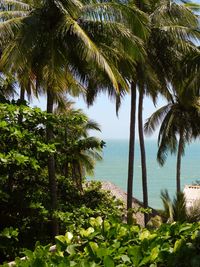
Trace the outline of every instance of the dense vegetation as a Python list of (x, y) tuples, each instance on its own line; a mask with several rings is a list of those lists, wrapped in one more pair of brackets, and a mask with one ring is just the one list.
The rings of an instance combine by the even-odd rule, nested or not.
[(143, 266), (160, 267), (200, 267), (200, 250), (199, 246), (200, 238), (200, 227), (199, 223), (194, 224), (184, 223), (163, 224), (160, 228), (153, 230), (142, 229), (136, 225), (132, 226), (116, 222), (99, 217), (91, 217), (81, 226), (72, 228), (63, 235), (57, 236), (55, 241), (56, 245), (56, 251), (49, 252), (50, 246), (42, 246), (37, 244), (34, 252), (27, 250), (25, 252), (27, 259), (23, 260), (16, 259), (16, 266), (24, 267), (29, 266), (65, 266), (88, 267), (102, 266), (109, 267)]
[[(136, 102), (137, 89), (139, 93), (138, 119), (141, 155), (143, 195), (144, 208), (148, 208), (148, 189), (142, 113), (144, 95), (150, 96), (155, 104), (159, 95), (163, 96), (168, 103), (152, 115), (145, 125), (145, 131), (150, 134), (161, 124), (158, 141), (158, 162), (163, 165), (167, 157), (168, 152), (177, 153), (177, 200), (180, 196), (181, 182), (181, 160), (185, 145), (200, 135), (199, 123), (200, 119), (199, 84), (200, 57), (199, 48), (192, 40), (199, 41), (199, 18), (188, 7), (198, 8), (198, 5), (183, 4), (168, 0), (115, 1), (81, 0), (0, 0), (0, 223), (0, 255), (1, 261), (20, 255), (24, 247), (33, 249), (35, 242), (39, 241), (45, 245), (56, 240), (56, 252), (52, 253), (48, 252), (49, 246), (43, 247), (38, 245), (34, 253), (26, 250), (27, 259), (21, 262), (17, 260), (17, 266), (119, 266), (199, 266), (199, 224), (184, 224), (176, 223), (160, 225), (160, 220), (149, 223), (150, 228), (157, 224), (157, 229), (147, 230), (133, 224), (132, 196), (133, 184)], [(75, 96), (83, 95), (88, 104), (92, 104), (100, 91), (105, 91), (116, 100), (116, 111), (118, 111), (124, 94), (130, 91), (131, 99), (130, 134), (127, 198), (128, 222), (133, 225), (122, 224), (121, 205), (107, 193), (102, 191), (99, 184), (84, 183), (86, 173), (93, 173), (95, 160), (100, 160), (104, 142), (88, 135), (90, 130), (99, 130), (99, 126), (80, 111), (74, 109), (67, 99), (68, 95)], [(176, 208), (166, 194), (162, 194), (167, 210), (166, 219), (184, 222), (188, 214), (180, 206)], [(38, 97), (46, 95), (46, 112), (27, 106), (26, 98)], [(150, 217), (145, 212), (144, 220), (146, 226)]]
[[(1, 137), (0, 162), (1, 175), (0, 186), (0, 191), (1, 251), (0, 253), (2, 261), (6, 257), (10, 258), (19, 253), (19, 249), (23, 247), (33, 247), (34, 243), (38, 240), (44, 243), (51, 241), (51, 223), (52, 212), (50, 202), (50, 194), (49, 183), (47, 173), (47, 162), (49, 154), (56, 154), (57, 203), (57, 209), (53, 215), (59, 223), (61, 233), (65, 232), (66, 226), (69, 222), (77, 225), (86, 218), (91, 215), (103, 215), (105, 211), (120, 214), (120, 210), (118, 210), (111, 197), (100, 190), (100, 185), (96, 184), (86, 185), (83, 191), (84, 178), (87, 170), (92, 171), (94, 167), (94, 158), (100, 158), (99, 152), (105, 143), (95, 138), (87, 136), (87, 129), (98, 129), (98, 126), (79, 111), (68, 111), (68, 115), (48, 114), (37, 108), (30, 108), (26, 106), (11, 104), (0, 104), (0, 133)], [(50, 144), (46, 142), (45, 128), (48, 123), (53, 127), (54, 138)], [(24, 117), (21, 123), (18, 122), (20, 117)], [(12, 243), (9, 242), (11, 237)]]

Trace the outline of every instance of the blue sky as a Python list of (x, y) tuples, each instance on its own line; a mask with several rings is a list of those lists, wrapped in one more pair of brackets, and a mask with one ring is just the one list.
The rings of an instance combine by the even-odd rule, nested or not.
[[(121, 107), (119, 111), (119, 117), (116, 116), (115, 107), (115, 102), (106, 95), (101, 93), (96, 99), (93, 105), (89, 109), (81, 97), (73, 99), (76, 108), (81, 108), (89, 117), (91, 119), (95, 120), (99, 124), (101, 129), (101, 133), (92, 132), (92, 134), (100, 138), (105, 139), (129, 139), (129, 131), (130, 109), (130, 94), (127, 94), (125, 98), (122, 101)], [(149, 98), (145, 98), (144, 102), (144, 106), (143, 113), (144, 121), (159, 107), (165, 104), (164, 100), (160, 98), (157, 104), (157, 108), (155, 108), (152, 102)], [(41, 97), (39, 101), (34, 99), (32, 105), (41, 107), (44, 110), (46, 106), (46, 99)], [(136, 138), (138, 138), (138, 131), (136, 127)], [(156, 134), (152, 136), (147, 138), (156, 138)]]
[[(115, 105), (114, 101), (110, 100), (107, 96), (102, 94), (98, 96), (93, 106), (88, 109), (86, 104), (84, 103), (83, 99), (76, 99), (76, 107), (82, 109), (92, 119), (93, 119), (100, 124), (102, 130), (101, 134), (94, 134), (104, 139), (129, 139), (129, 131), (130, 109), (130, 94), (127, 94), (123, 101), (120, 109), (118, 119), (115, 112)], [(144, 123), (148, 117), (157, 109), (167, 103), (160, 97), (158, 100), (156, 108), (154, 106), (152, 102), (149, 98), (145, 98), (143, 108), (143, 117)], [(152, 136), (144, 137), (147, 138), (156, 139), (158, 131)], [(136, 137), (138, 140), (138, 130), (136, 124)], [(200, 3), (200, 0), (190, 2)]]
[[(83, 99), (78, 99), (76, 103), (76, 107), (80, 108), (92, 119), (93, 119), (100, 124), (102, 132), (96, 135), (104, 139), (128, 139), (129, 135), (129, 131), (130, 109), (130, 94), (127, 94), (123, 101), (120, 109), (118, 119), (115, 111), (115, 104), (113, 100), (109, 99), (107, 95), (102, 94), (97, 98), (93, 106), (88, 109), (86, 104), (84, 103)], [(145, 98), (144, 103), (144, 107), (143, 111), (144, 117), (144, 122), (156, 109), (152, 102), (149, 98)], [(160, 98), (157, 104), (157, 108), (165, 104), (164, 100)], [(156, 133), (150, 138), (156, 138)], [(138, 137), (137, 130), (136, 128), (136, 137)]]
[[(113, 100), (109, 99), (107, 95), (102, 95), (98, 96), (95, 102), (92, 107), (88, 108), (83, 99), (80, 98), (74, 99), (77, 108), (81, 108), (89, 117), (99, 123), (101, 129), (101, 133), (91, 133), (103, 139), (129, 139), (129, 131), (130, 109), (130, 96), (131, 95), (127, 94), (123, 101), (120, 109), (118, 119), (115, 112), (115, 104)], [(149, 98), (145, 98), (144, 103), (143, 113), (143, 117), (144, 123), (148, 117), (158, 108), (165, 104), (165, 101), (160, 97), (157, 103), (157, 107), (155, 108), (152, 102)], [(44, 97), (39, 102), (34, 99), (33, 105), (39, 106), (44, 110), (46, 105)], [(157, 132), (151, 137), (145, 137), (150, 138), (157, 139)], [(138, 140), (138, 135), (137, 124), (136, 127), (136, 137)], [(193, 1), (199, 4), (200, 0)]]

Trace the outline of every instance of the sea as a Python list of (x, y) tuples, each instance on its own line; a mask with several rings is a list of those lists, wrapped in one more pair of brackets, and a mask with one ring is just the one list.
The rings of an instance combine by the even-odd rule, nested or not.
[[(158, 164), (156, 159), (157, 149), (157, 140), (145, 140), (146, 152), (148, 183), (149, 205), (154, 208), (162, 208), (162, 202), (160, 198), (160, 194), (161, 190), (167, 189), (172, 199), (174, 197), (176, 189), (176, 156), (169, 154), (166, 161), (165, 165), (162, 167)], [(106, 144), (102, 154), (103, 160), (96, 163), (95, 172), (94, 177), (89, 177), (89, 179), (101, 181), (110, 181), (125, 191), (127, 190), (128, 155), (128, 140), (105, 140)], [(181, 185), (183, 190), (185, 185), (192, 184), (200, 181), (200, 141), (188, 145), (185, 149), (185, 154), (182, 159), (181, 178)], [(141, 167), (140, 156), (139, 141), (136, 141), (135, 150), (134, 176), (133, 181), (133, 196), (142, 201), (142, 188)]]

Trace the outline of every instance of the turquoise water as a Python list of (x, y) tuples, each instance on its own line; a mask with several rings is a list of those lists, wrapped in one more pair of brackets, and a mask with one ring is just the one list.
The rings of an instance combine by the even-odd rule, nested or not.
[[(149, 205), (155, 208), (160, 208), (162, 205), (160, 198), (160, 193), (161, 189), (167, 189), (172, 197), (175, 193), (176, 187), (175, 176), (176, 178), (176, 157), (169, 155), (165, 164), (164, 167), (160, 167), (156, 161), (157, 145), (156, 140), (146, 141), (147, 166), (148, 176), (149, 200)], [(126, 190), (127, 186), (128, 146), (128, 140), (107, 140), (103, 153), (103, 161), (96, 163), (95, 174), (92, 179), (110, 181), (114, 183), (124, 190)], [(185, 155), (182, 160), (182, 168), (181, 175), (182, 189), (185, 184), (189, 184), (195, 182), (196, 180), (200, 180), (200, 142), (192, 144), (186, 148)], [(136, 141), (135, 158), (135, 166), (133, 190), (135, 198), (142, 200), (141, 169), (139, 143)]]

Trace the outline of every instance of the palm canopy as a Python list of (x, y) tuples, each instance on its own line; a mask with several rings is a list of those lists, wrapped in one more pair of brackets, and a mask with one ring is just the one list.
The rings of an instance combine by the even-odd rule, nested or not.
[[(127, 83), (118, 70), (118, 65), (122, 56), (127, 55), (133, 67), (134, 59), (141, 59), (144, 52), (142, 40), (138, 36), (134, 35), (130, 28), (125, 27), (122, 22), (129, 21), (125, 15), (125, 5), (121, 4), (113, 4), (108, 2), (102, 3), (93, 1), (91, 2), (50, 0), (52, 1), (40, 1), (40, 4), (36, 8), (33, 4), (31, 11), (24, 17), (18, 17), (1, 22), (0, 28), (2, 28), (1, 43), (6, 42), (1, 61), (1, 65), (4, 69), (13, 71), (19, 70), (31, 69), (32, 73), (28, 73), (32, 78), (37, 77), (37, 87), (40, 88), (54, 87), (56, 92), (63, 91), (64, 88), (69, 90), (74, 87), (84, 89), (93, 78), (96, 69), (108, 80), (118, 92), (120, 87), (128, 89)], [(136, 7), (131, 9), (135, 21), (139, 21), (144, 35), (144, 26), (147, 20), (144, 14), (138, 11)]]
[(198, 96), (192, 96), (190, 91), (190, 99), (188, 97), (187, 87), (186, 90), (182, 90), (171, 96), (171, 102), (157, 110), (157, 111), (150, 116), (145, 125), (145, 132), (148, 134), (152, 134), (156, 129), (159, 124), (160, 128), (158, 138), (158, 151), (157, 156), (158, 162), (162, 165), (164, 164), (169, 151), (174, 154), (177, 150), (178, 142), (178, 136), (182, 136), (183, 140), (182, 154), (184, 154), (184, 148), (186, 143), (190, 143), (193, 139), (198, 137), (200, 133), (200, 105)]
[(153, 100), (156, 101), (156, 98), (159, 92), (164, 95), (168, 99), (170, 99), (170, 92), (169, 84), (174, 83), (177, 78), (177, 70), (179, 67), (181, 60), (185, 57), (185, 53), (197, 51), (196, 47), (191, 41), (192, 38), (196, 40), (200, 37), (198, 27), (199, 29), (198, 17), (189, 9), (185, 6), (175, 1), (165, 0), (158, 0), (154, 1), (150, 0), (144, 0), (140, 1), (132, 1), (141, 11), (146, 13), (149, 17), (149, 33), (148, 38), (145, 39), (145, 46), (146, 56), (143, 62), (136, 62), (136, 68), (135, 75), (132, 76), (138, 82), (138, 87), (143, 88), (147, 94), (152, 96)]
[(147, 6), (147, 10), (150, 15), (151, 27), (151, 33), (148, 40), (148, 47), (150, 47), (150, 51), (149, 56), (152, 63), (156, 68), (158, 73), (161, 78), (164, 77), (169, 83), (173, 78), (175, 73), (177, 73), (178, 64), (180, 64), (180, 62), (186, 53), (196, 50), (196, 47), (191, 40), (198, 40), (200, 36), (199, 30), (199, 26), (198, 17), (189, 9), (183, 5), (179, 4), (174, 1), (165, 0), (163, 1), (158, 0), (149, 2), (152, 3)]
[[(104, 145), (104, 142), (95, 137), (90, 137), (90, 131), (100, 131), (100, 127), (95, 121), (91, 120), (80, 110), (73, 110), (73, 104), (68, 101), (67, 103), (68, 105), (66, 109), (57, 109), (55, 113), (59, 114), (61, 113), (63, 117), (66, 117), (66, 121), (63, 121), (62, 129), (55, 129), (56, 132), (59, 131), (58, 140), (54, 140), (59, 144), (59, 150), (63, 156), (59, 163), (59, 167), (62, 174), (63, 172), (68, 179), (71, 176), (77, 185), (80, 190), (82, 189), (82, 179), (86, 174), (93, 175), (94, 168), (96, 160), (101, 160), (101, 152)], [(71, 121), (73, 123), (68, 123)]]
[(13, 98), (15, 91), (16, 93), (17, 85), (16, 81), (13, 76), (9, 75), (5, 75), (2, 73), (0, 73), (0, 102), (7, 102), (8, 99)]

